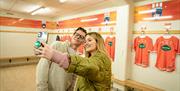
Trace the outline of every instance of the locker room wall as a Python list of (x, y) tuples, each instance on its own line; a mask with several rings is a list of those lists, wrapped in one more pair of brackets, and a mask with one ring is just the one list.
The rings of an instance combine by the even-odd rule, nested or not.
[[(37, 33), (21, 33), (5, 32), (0, 32), (0, 51), (1, 49), (0, 56), (3, 57), (18, 56), (29, 56), (34, 55), (33, 52), (33, 46), (36, 39)], [(49, 44), (53, 42), (53, 40), (54, 42), (56, 38), (56, 34), (49, 34), (48, 42)]]
[(1, 36), (0, 41), (1, 45), (0, 49), (1, 51), (0, 56), (3, 57), (19, 56), (28, 56), (33, 55), (33, 50), (30, 49), (33, 49), (33, 44), (35, 40), (33, 39), (37, 36), (35, 34), (21, 33), (13, 33), (5, 32), (1, 32), (0, 35)]
[[(153, 53), (151, 52), (149, 56), (150, 56), (149, 59), (150, 63), (149, 67), (145, 68), (144, 68), (140, 66), (135, 65), (134, 62), (135, 56), (134, 49), (132, 49), (132, 55), (131, 68), (132, 66), (131, 73), (131, 79), (147, 84), (163, 89), (166, 91), (180, 91), (180, 60), (180, 54), (176, 55), (176, 70), (172, 72), (161, 71), (155, 67), (156, 60), (157, 54), (153, 52)], [(138, 22), (134, 23), (134, 30), (139, 32), (142, 26), (146, 26), (146, 30), (144, 31), (165, 31), (164, 23), (170, 22), (172, 25), (170, 30), (179, 31), (180, 29), (180, 25), (179, 27), (180, 21), (180, 20), (167, 20), (169, 21), (147, 22)], [(165, 34), (146, 34), (145, 32), (145, 35), (149, 36), (153, 41), (153, 45), (154, 45), (157, 38), (164, 35)], [(139, 2), (135, 3), (135, 7), (137, 6), (141, 6), (152, 3), (150, 2), (152, 1), (142, 1), (144, 2)], [(135, 37), (140, 36), (140, 34), (133, 34), (133, 38), (132, 42), (133, 42)], [(179, 38), (180, 38), (180, 34), (170, 34), (171, 36), (175, 36)], [(178, 9), (173, 9), (176, 10)]]

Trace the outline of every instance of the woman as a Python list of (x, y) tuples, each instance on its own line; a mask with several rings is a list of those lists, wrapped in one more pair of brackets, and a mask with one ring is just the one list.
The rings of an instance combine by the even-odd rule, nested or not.
[(36, 49), (35, 52), (35, 53), (39, 52), (40, 53), (39, 57), (43, 57), (56, 63), (59, 64), (60, 67), (64, 68), (67, 72), (74, 73), (78, 75), (77, 83), (76, 84), (75, 91), (110, 91), (111, 77), (111, 61), (107, 53), (106, 49), (104, 45), (104, 41), (101, 35), (95, 32), (91, 32), (87, 34), (86, 39), (85, 45), (86, 57), (81, 57), (76, 55), (72, 55), (64, 54), (55, 50), (47, 45), (45, 43), (43, 48)]

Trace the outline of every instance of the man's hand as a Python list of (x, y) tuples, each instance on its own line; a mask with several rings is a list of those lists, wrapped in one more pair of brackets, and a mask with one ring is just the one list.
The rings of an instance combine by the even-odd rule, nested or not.
[(59, 64), (59, 66), (64, 68), (64, 69), (68, 68), (69, 64), (69, 60), (68, 55), (63, 53), (59, 51), (54, 50), (53, 48), (44, 43), (41, 43), (45, 46), (44, 47), (36, 48), (34, 50), (35, 55), (39, 56), (37, 57), (42, 57), (54, 62), (58, 64)]
[(48, 45), (44, 43), (41, 44), (45, 47), (36, 48), (35, 46), (34, 50), (34, 54), (38, 56), (38, 57), (42, 57), (47, 59), (50, 60), (52, 59), (54, 49)]

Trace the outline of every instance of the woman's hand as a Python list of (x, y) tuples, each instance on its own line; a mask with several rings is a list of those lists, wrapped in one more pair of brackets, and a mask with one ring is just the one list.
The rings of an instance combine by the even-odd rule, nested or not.
[(44, 43), (41, 44), (45, 47), (36, 48), (35, 46), (34, 50), (34, 54), (38, 56), (38, 57), (42, 57), (47, 59), (50, 60), (51, 60), (54, 52), (53, 53), (54, 49), (48, 45)]

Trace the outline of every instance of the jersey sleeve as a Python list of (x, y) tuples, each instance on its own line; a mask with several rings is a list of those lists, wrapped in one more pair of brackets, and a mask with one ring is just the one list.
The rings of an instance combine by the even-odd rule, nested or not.
[(178, 43), (179, 41), (178, 48), (178, 52), (176, 53), (180, 53), (180, 38), (179, 40)]
[(136, 52), (137, 42), (137, 38), (134, 39), (133, 47)]
[(148, 42), (149, 46), (149, 51), (152, 51), (153, 49), (153, 43), (151, 38), (149, 36), (149, 44)]
[(179, 39), (175, 37), (174, 38), (174, 42), (173, 40), (174, 44), (175, 50), (178, 54), (179, 43)]
[(153, 48), (153, 51), (157, 51), (158, 48), (159, 38), (158, 39), (157, 38)]

